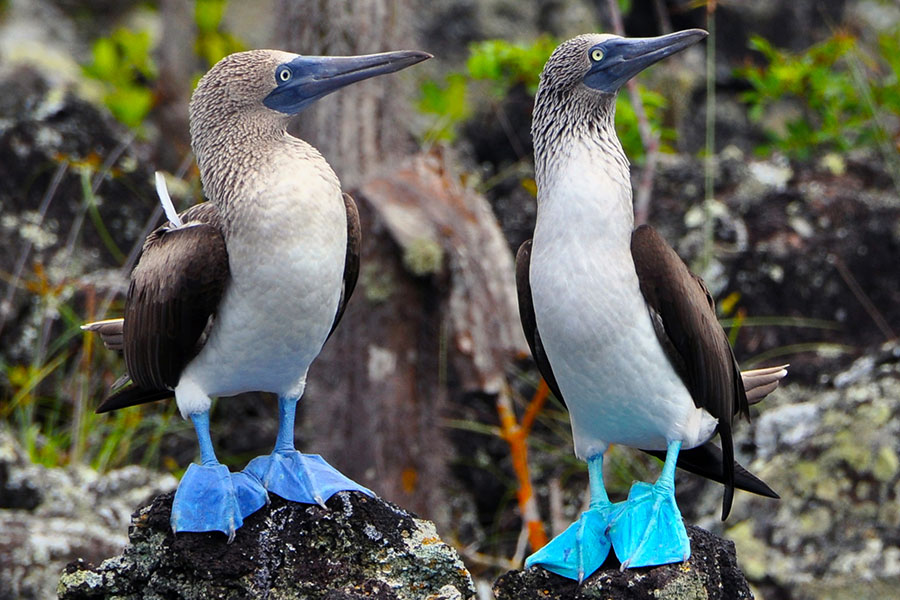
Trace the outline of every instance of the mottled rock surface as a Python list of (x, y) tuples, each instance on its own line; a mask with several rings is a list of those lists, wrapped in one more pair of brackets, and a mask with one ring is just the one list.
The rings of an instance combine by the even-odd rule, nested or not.
[(4, 423), (0, 423), (0, 598), (14, 598), (18, 600), (45, 599), (54, 596), (59, 575), (66, 564), (79, 557), (96, 562), (119, 551), (128, 542), (125, 533), (133, 508), (157, 494), (174, 488), (176, 481), (171, 475), (164, 475), (136, 466), (129, 467), (101, 474), (85, 466), (72, 466), (64, 468), (48, 468), (31, 463), (26, 454)]
[[(817, 387), (785, 386), (748, 430), (752, 438), (745, 443), (756, 450), (756, 458), (747, 466), (774, 487), (783, 497), (776, 503), (745, 495), (733, 512), (724, 535), (735, 541), (746, 576), (765, 598), (790, 598), (799, 599), (852, 597), (857, 600), (891, 597), (900, 586), (900, 372), (900, 344), (890, 343), (856, 361), (851, 367), (832, 378), (829, 384)], [(894, 592), (884, 595), (884, 590), (892, 587)]]
[(614, 600), (736, 600), (753, 598), (747, 583), (737, 564), (734, 544), (697, 527), (688, 526), (688, 534), (691, 541), (692, 557), (684, 563), (620, 571), (618, 562), (613, 555), (603, 567), (581, 585), (537, 567), (522, 571), (510, 571), (495, 583), (494, 590), (497, 600), (582, 600), (593, 599)]
[(158, 496), (152, 503), (135, 513), (129, 534), (130, 544), (123, 554), (104, 561), (96, 567), (81, 561), (70, 564), (60, 580), (59, 597), (68, 600), (115, 596), (124, 599), (151, 598), (259, 598), (264, 597), (345, 600), (376, 598), (383, 600), (427, 599), (434, 600), (458, 600), (475, 597), (471, 577), (455, 551), (441, 541), (432, 525), (387, 502), (344, 491), (332, 497), (324, 507), (289, 502), (273, 496), (270, 504), (248, 518), (230, 545), (221, 533), (171, 533), (169, 522), (173, 493)]

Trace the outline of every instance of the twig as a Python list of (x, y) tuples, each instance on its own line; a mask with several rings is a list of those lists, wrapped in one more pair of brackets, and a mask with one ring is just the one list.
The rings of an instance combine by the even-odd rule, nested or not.
[(716, 0), (709, 0), (707, 4), (707, 27), (709, 34), (709, 39), (707, 44), (706, 67), (707, 83), (706, 88), (707, 98), (704, 173), (704, 210), (703, 249), (701, 259), (701, 272), (705, 270), (711, 262), (714, 231), (711, 211), (715, 194), (714, 188), (715, 122), (716, 101), (715, 88), (715, 45), (716, 41), (715, 18)]
[[(24, 244), (16, 261), (11, 279), (8, 283), (6, 293), (0, 308), (0, 334), (2, 332), (12, 308), (12, 302), (19, 284), (24, 267), (34, 243), (29, 239)], [(40, 227), (51, 202), (57, 191), (64, 175), (68, 169), (69, 163), (65, 160), (61, 160), (58, 165), (39, 207), (38, 212), (39, 217), (36, 226)]]
[(549, 391), (545, 382), (541, 380), (534, 396), (528, 406), (521, 423), (517, 422), (508, 390), (505, 386), (497, 397), (497, 408), (500, 424), (500, 436), (509, 444), (513, 468), (518, 482), (517, 497), (524, 528), (527, 532), (528, 539), (532, 549), (536, 550), (546, 545), (548, 539), (534, 496), (528, 465), (527, 452), (527, 437), (536, 416), (545, 402)]
[(893, 330), (885, 318), (868, 296), (842, 260), (839, 256), (833, 254), (829, 256), (829, 261), (834, 264), (838, 272), (851, 291), (881, 331), (888, 341), (896, 339), (897, 335)]

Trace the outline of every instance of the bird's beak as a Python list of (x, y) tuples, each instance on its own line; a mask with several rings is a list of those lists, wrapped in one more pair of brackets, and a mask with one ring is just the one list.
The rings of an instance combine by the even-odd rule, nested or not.
[[(416, 51), (397, 51), (368, 55), (339, 57), (319, 56), (300, 56), (278, 67), (275, 74), (277, 86), (263, 101), (268, 108), (287, 114), (296, 114), (320, 98), (347, 85), (376, 76), (395, 72), (430, 58), (432, 54)], [(287, 72), (286, 80), (282, 78), (282, 72)]]
[(614, 93), (629, 80), (651, 65), (707, 37), (708, 33), (701, 29), (691, 29), (651, 38), (614, 38), (602, 44), (604, 55), (602, 59), (593, 63), (584, 80), (585, 84), (592, 88), (609, 93)]

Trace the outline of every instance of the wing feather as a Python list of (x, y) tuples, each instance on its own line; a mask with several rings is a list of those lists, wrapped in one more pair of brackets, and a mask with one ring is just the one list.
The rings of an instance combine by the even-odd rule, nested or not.
[(175, 227), (167, 223), (150, 234), (144, 244), (142, 255), (132, 274), (126, 302), (122, 331), (126, 368), (132, 383), (118, 390), (98, 407), (98, 413), (170, 397), (186, 365), (201, 349), (224, 291), (229, 275), (228, 257), (218, 212), (214, 205), (205, 203), (192, 207), (180, 215), (184, 226)]
[[(729, 507), (731, 502), (728, 486), (735, 487), (757, 494), (777, 498), (777, 494), (767, 485), (733, 460), (733, 451), (725, 457), (722, 450), (710, 441), (699, 447), (683, 451), (679, 454), (677, 466), (683, 469), (726, 485), (726, 498)], [(519, 310), (525, 336), (539, 371), (551, 390), (561, 402), (565, 403), (544, 348), (537, 328), (530, 282), (530, 265), (532, 241), (528, 240), (519, 247), (516, 258), (516, 275)], [(657, 333), (679, 375), (687, 371), (686, 361), (678, 352), (675, 345), (665, 334), (665, 321), (661, 313), (650, 310)], [(701, 280), (700, 285), (706, 306), (713, 310), (712, 300)], [(643, 450), (649, 454), (662, 458), (665, 453)], [(774, 373), (768, 372), (762, 376), (770, 381)], [(731, 468), (725, 468), (730, 463)]]
[(359, 214), (355, 201), (349, 194), (343, 193), (347, 217), (347, 245), (343, 278), (343, 282), (339, 304), (333, 324), (328, 337), (332, 335), (344, 313), (348, 302), (354, 290), (358, 278), (360, 262), (361, 244), (361, 230)]
[(705, 409), (718, 420), (718, 432), (722, 440), (723, 468), (722, 478), (726, 489), (723, 501), (723, 520), (730, 510), (733, 497), (734, 481), (732, 427), (733, 418), (740, 413), (749, 419), (749, 405), (742, 381), (740, 371), (725, 333), (717, 319), (712, 298), (702, 280), (692, 274), (675, 252), (653, 228), (643, 224), (633, 232), (631, 248), (640, 287), (654, 322), (656, 334), (670, 361), (684, 382), (697, 407)]

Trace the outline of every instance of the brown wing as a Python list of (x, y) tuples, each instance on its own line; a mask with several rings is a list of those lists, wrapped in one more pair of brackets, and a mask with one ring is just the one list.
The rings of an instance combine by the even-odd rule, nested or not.
[[(530, 265), (532, 241), (528, 240), (520, 246), (516, 259), (516, 275), (519, 310), (525, 336), (531, 350), (539, 371), (551, 390), (561, 402), (565, 403), (548, 358), (543, 347), (537, 326), (530, 283)], [(721, 483), (726, 483), (724, 472), (733, 473), (734, 486), (756, 494), (775, 498), (779, 496), (766, 484), (732, 459), (732, 469), (726, 469), (722, 450), (710, 442), (702, 446), (682, 451), (678, 456), (677, 467)], [(663, 459), (664, 452), (643, 451)]]
[(174, 229), (169, 223), (152, 232), (145, 242), (142, 255), (132, 274), (126, 302), (123, 327), (125, 363), (132, 383), (117, 391), (98, 408), (98, 413), (169, 397), (187, 363), (198, 353), (205, 339), (205, 333), (212, 322), (229, 276), (228, 257), (217, 211), (213, 205), (206, 203), (191, 208), (181, 215), (185, 225)]
[(530, 281), (530, 264), (532, 245), (532, 240), (526, 240), (520, 247), (516, 256), (516, 273), (517, 295), (520, 317), (527, 342), (539, 371), (549, 388), (560, 402), (565, 403), (542, 343), (537, 327)]
[(691, 273), (672, 248), (649, 226), (643, 225), (634, 230), (631, 247), (641, 289), (650, 311), (658, 338), (673, 366), (679, 374), (697, 406), (706, 410), (718, 420), (718, 431), (722, 441), (723, 465), (727, 467), (722, 474), (726, 490), (723, 502), (723, 520), (730, 510), (734, 488), (733, 448), (731, 424), (736, 413), (749, 417), (749, 406), (741, 379), (740, 371), (725, 333), (717, 320), (712, 299), (702, 281)]
[(361, 241), (361, 230), (358, 210), (354, 200), (350, 195), (345, 193), (343, 197), (347, 216), (347, 245), (341, 295), (339, 304), (333, 324), (329, 334), (329, 338), (339, 323), (346, 309), (347, 304), (357, 282), (360, 263)]

